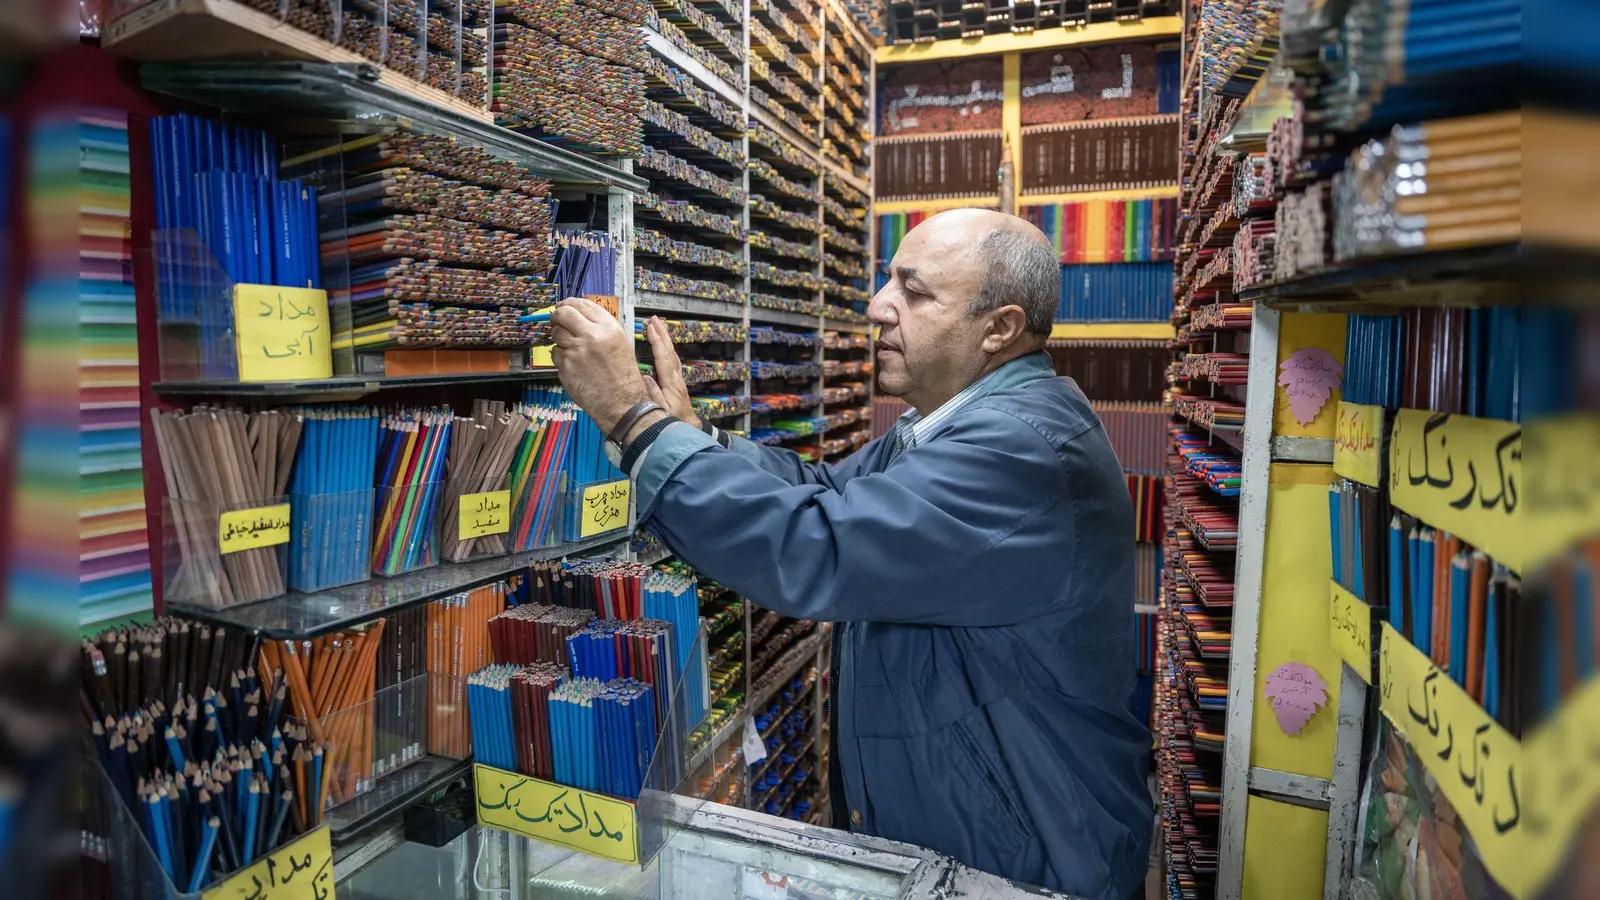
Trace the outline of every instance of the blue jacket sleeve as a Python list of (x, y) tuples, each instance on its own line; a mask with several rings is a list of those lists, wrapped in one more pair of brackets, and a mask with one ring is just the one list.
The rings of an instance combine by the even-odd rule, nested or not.
[(884, 471), (852, 477), (837, 490), (818, 483), (794, 484), (707, 438), (699, 447), (652, 445), (640, 476), (660, 484), (647, 501), (641, 492), (640, 513), (686, 563), (760, 604), (790, 616), (831, 621), (876, 621), (968, 626), (1011, 625), (1043, 612), (1065, 586), (1058, 583), (1022, 596), (994, 596), (987, 571), (1010, 565), (1025, 568), (1042, 551), (1071, 554), (1076, 520), (1070, 515), (1045, 516), (1067, 501), (1066, 467), (1054, 449), (1036, 429), (1011, 414), (992, 409), (967, 409), (941, 437), (896, 458)]
[(793, 485), (818, 484), (837, 490), (847, 481), (859, 473), (862, 463), (870, 454), (862, 450), (833, 465), (806, 462), (798, 453), (786, 448), (766, 446), (735, 435), (730, 435), (730, 449), (756, 462), (765, 470)]

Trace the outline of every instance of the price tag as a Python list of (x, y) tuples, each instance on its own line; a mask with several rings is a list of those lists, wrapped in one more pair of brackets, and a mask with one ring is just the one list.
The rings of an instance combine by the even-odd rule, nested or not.
[(1519, 573), (1536, 549), (1522, 523), (1520, 497), (1522, 429), (1516, 423), (1416, 410), (1399, 410), (1394, 420), (1389, 453), (1391, 501), (1394, 505), (1427, 523), (1464, 539)]
[(1515, 896), (1526, 872), (1522, 864), (1524, 807), (1526, 800), (1521, 772), (1523, 754), (1520, 744), (1426, 656), (1387, 623), (1382, 624), (1379, 670), (1380, 706), (1385, 716), (1406, 738), (1470, 832), (1491, 875)]
[(1336, 582), (1330, 581), (1330, 641), (1333, 648), (1350, 667), (1368, 684), (1372, 683), (1371, 627), (1371, 608)]
[(234, 289), (235, 336), (240, 382), (265, 382), (332, 378), (331, 331), (326, 293), (322, 290), (239, 283)]
[(509, 529), (510, 490), (463, 494), (459, 499), (458, 518), (458, 539), (463, 541), (474, 538), (507, 533)]
[(1600, 703), (1600, 675), (1593, 676), (1575, 692), (1523, 742), (1523, 801), (1529, 812), (1522, 825), (1525, 833), (1523, 861), (1529, 875), (1523, 887), (1525, 896), (1539, 896), (1549, 880), (1565, 862), (1594, 804), (1600, 795)]
[(323, 825), (229, 876), (202, 894), (202, 900), (334, 900), (334, 876), (329, 829)]
[(477, 816), (482, 823), (536, 840), (561, 846), (597, 857), (627, 864), (638, 864), (638, 813), (634, 803), (477, 764), (474, 769)]
[(583, 489), (580, 498), (580, 540), (626, 526), (628, 521), (631, 485), (627, 478), (616, 481), (592, 485)]
[(224, 555), (241, 551), (289, 543), (290, 537), (291, 507), (289, 503), (223, 512), (219, 520), (219, 541), (220, 553)]
[(1333, 468), (1336, 475), (1373, 487), (1381, 487), (1381, 472), (1379, 448), (1385, 411), (1381, 407), (1339, 401), (1335, 430)]

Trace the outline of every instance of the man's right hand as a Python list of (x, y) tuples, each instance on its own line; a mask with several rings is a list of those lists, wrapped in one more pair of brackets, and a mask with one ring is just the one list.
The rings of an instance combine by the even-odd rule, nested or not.
[(666, 323), (659, 317), (652, 317), (647, 324), (646, 332), (653, 356), (654, 377), (644, 376), (645, 385), (651, 399), (675, 417), (698, 427), (702, 424), (693, 407), (682, 373), (682, 364), (673, 344)]

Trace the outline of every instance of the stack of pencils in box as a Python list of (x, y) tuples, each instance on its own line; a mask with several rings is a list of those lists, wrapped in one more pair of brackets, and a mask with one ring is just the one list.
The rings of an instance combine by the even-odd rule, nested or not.
[(1242, 464), (1238, 455), (1216, 449), (1204, 438), (1195, 435), (1179, 424), (1171, 429), (1176, 452), (1175, 458), (1171, 460), (1171, 471), (1188, 473), (1203, 482), (1218, 495), (1225, 497), (1237, 497), (1240, 491), (1242, 472)]
[(454, 417), (448, 409), (397, 408), (382, 418), (377, 466), (373, 547), (371, 555), (373, 571), (390, 577), (438, 563), (438, 530), (435, 513), (443, 488), (444, 468)]
[[(523, 446), (533, 421), (514, 409), (508, 411), (504, 402), (477, 399), (471, 417), (457, 417), (451, 433), (446, 484), (441, 514), (443, 522), (440, 537), (444, 556), (451, 561), (460, 562), (479, 556), (502, 555), (510, 550), (503, 532), (477, 537), (461, 538), (463, 519), (461, 499), (468, 495), (509, 490), (508, 472), (514, 461), (514, 456)], [(484, 517), (510, 523), (511, 511), (508, 507)]]
[(372, 536), (372, 488), (380, 434), (378, 412), (372, 407), (304, 407), (293, 412), (304, 425), (289, 490), (291, 503), (291, 531), (287, 586), (298, 591), (316, 591), (365, 580), (370, 575), (369, 552)]
[(195, 893), (223, 875), (236, 871), (320, 823), (331, 783), (325, 767), (325, 743), (286, 720), (287, 682), (281, 669), (259, 677), (251, 659), (255, 639), (239, 633), (162, 617), (147, 625), (113, 629), (83, 642), (84, 707), (97, 754), (117, 800), (141, 830), (163, 872), (180, 891)]
[(489, 636), (495, 660), (522, 665), (545, 663), (557, 665), (564, 672), (569, 670), (568, 638), (588, 625), (595, 616), (593, 610), (525, 603), (499, 613), (489, 621)]
[(1238, 536), (1237, 507), (1219, 498), (1217, 494), (1197, 479), (1185, 474), (1174, 474), (1169, 478), (1170, 494), (1177, 512), (1178, 523), (1189, 531), (1192, 538), (1206, 550), (1214, 552), (1231, 552), (1237, 549)]
[(426, 654), (429, 692), (427, 737), (429, 753), (458, 760), (474, 753), (469, 726), (464, 720), (467, 707), (467, 677), (489, 663), (489, 621), (505, 608), (506, 585), (496, 582), (428, 604), (426, 625), (427, 645)]

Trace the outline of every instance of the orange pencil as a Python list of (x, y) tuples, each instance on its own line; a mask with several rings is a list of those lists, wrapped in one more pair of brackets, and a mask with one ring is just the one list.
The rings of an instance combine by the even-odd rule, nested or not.
[(1471, 557), (1470, 566), (1468, 636), (1467, 657), (1465, 671), (1465, 686), (1468, 693), (1481, 703), (1482, 699), (1483, 660), (1485, 637), (1485, 627), (1489, 565), (1487, 556), (1482, 551), (1474, 551)]

